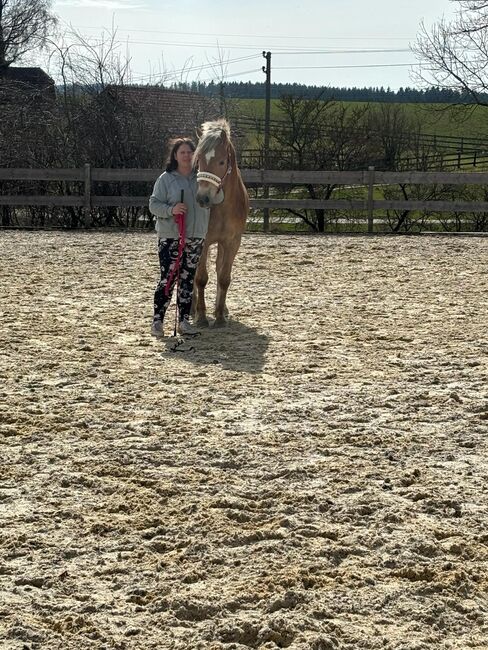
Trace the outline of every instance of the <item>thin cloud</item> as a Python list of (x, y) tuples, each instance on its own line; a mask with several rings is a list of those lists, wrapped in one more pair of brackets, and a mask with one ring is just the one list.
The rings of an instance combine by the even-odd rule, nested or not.
[(141, 3), (137, 3), (132, 0), (62, 0), (56, 3), (59, 6), (66, 6), (78, 8), (102, 8), (112, 10), (124, 10), (143, 9), (147, 8), (147, 5)]

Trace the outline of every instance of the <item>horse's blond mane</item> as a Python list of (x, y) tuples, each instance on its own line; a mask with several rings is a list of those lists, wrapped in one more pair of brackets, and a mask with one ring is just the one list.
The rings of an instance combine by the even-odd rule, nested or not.
[(221, 118), (217, 120), (204, 122), (201, 126), (202, 133), (199, 140), (195, 153), (195, 158), (198, 158), (199, 155), (204, 154), (216, 148), (219, 143), (221, 143), (222, 136), (224, 136), (223, 144), (225, 141), (230, 142), (230, 126), (226, 119)]

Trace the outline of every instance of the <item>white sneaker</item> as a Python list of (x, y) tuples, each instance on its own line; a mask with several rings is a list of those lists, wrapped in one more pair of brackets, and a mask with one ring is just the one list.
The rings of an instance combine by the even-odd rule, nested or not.
[(151, 330), (151, 335), (155, 337), (160, 338), (164, 336), (163, 329), (163, 324), (161, 320), (160, 319), (156, 319), (152, 321)]
[(178, 329), (179, 334), (184, 335), (195, 335), (199, 333), (197, 329), (185, 319), (184, 319), (179, 322)]

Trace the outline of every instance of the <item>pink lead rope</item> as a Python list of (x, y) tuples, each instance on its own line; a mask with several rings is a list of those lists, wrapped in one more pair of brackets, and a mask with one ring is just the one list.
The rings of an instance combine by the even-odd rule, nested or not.
[[(177, 279), (176, 281), (177, 289), (179, 284), (180, 268), (181, 262), (185, 245), (185, 213), (180, 213), (173, 216), (178, 227), (179, 239), (178, 254), (170, 273), (165, 288), (165, 295), (168, 296), (175, 274)], [(176, 306), (176, 312), (174, 334), (176, 337), (177, 329), (178, 306)], [(184, 190), (181, 190), (181, 197), (180, 202), (183, 203), (184, 199)]]

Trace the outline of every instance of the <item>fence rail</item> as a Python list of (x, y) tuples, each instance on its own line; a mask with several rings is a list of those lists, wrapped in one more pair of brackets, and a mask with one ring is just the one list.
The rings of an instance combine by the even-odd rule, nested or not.
[[(486, 151), (459, 152), (437, 155), (429, 155), (422, 158), (422, 164), (428, 169), (436, 169), (440, 163), (444, 170), (458, 170), (476, 168), (481, 171), (486, 170), (488, 166), (488, 150)], [(241, 166), (254, 169), (264, 167), (265, 157), (262, 151), (246, 149), (241, 151)], [(281, 152), (271, 151), (268, 157), (268, 165), (279, 169), (293, 169), (297, 164), (293, 155), (289, 155), (285, 158)], [(299, 161), (302, 168), (313, 170), (316, 164), (315, 160), (306, 158)], [(414, 156), (403, 158), (404, 168), (415, 167), (418, 161)], [(377, 170), (388, 169), (388, 163), (384, 160), (378, 160), (373, 162)], [(363, 169), (365, 165), (358, 165), (358, 169)]]
[[(419, 185), (423, 184), (468, 185), (488, 185), (488, 172), (433, 172), (411, 171), (394, 172), (378, 171), (371, 167), (364, 171), (314, 171), (241, 169), (243, 180), (248, 187), (315, 185), (325, 185), (366, 187), (367, 191), (364, 199), (339, 199), (323, 200), (288, 198), (251, 198), (251, 207), (258, 209), (308, 209), (349, 210), (366, 212), (368, 220), (368, 230), (372, 232), (374, 210), (420, 210), (451, 213), (475, 212), (488, 212), (488, 202), (421, 200), (378, 200), (374, 198), (373, 187), (381, 185)], [(89, 225), (90, 211), (97, 207), (139, 207), (148, 205), (148, 196), (102, 195), (93, 193), (93, 183), (100, 182), (153, 182), (161, 174), (161, 169), (115, 169), (93, 168), (88, 164), (81, 168), (67, 169), (30, 169), (0, 168), (0, 182), (5, 181), (71, 181), (80, 183), (79, 195), (37, 194), (33, 195), (15, 194), (0, 194), (0, 206), (66, 206), (83, 207), (85, 215), (85, 225)]]

